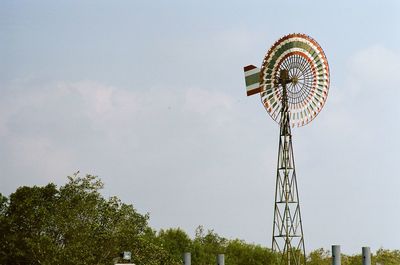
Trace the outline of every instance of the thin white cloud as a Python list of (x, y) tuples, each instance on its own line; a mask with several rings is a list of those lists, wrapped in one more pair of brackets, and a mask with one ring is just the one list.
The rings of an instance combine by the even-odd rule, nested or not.
[(224, 93), (217, 91), (212, 91), (204, 89), (195, 88), (191, 88), (186, 91), (184, 109), (189, 112), (198, 113), (203, 115), (211, 112), (216, 113), (220, 113), (221, 110), (231, 110), (233, 103), (233, 98)]
[(400, 69), (400, 56), (399, 52), (394, 51), (381, 45), (376, 45), (364, 49), (356, 53), (350, 60), (349, 65), (349, 69), (352, 78), (358, 79), (358, 82), (365, 85), (371, 84), (375, 86), (379, 84), (383, 86), (393, 84), (387, 87), (376, 87), (377, 90), (388, 90), (397, 86), (393, 85), (400, 81), (400, 76), (398, 73), (398, 69)]

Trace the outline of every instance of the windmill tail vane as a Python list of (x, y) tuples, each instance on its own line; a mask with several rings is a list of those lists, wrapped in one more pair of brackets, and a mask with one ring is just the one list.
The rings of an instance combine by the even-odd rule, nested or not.
[(262, 89), (260, 85), (260, 69), (253, 65), (249, 65), (244, 67), (245, 80), (247, 93), (247, 97), (261, 92), (263, 90)]
[(273, 230), (272, 241), (272, 250), (279, 254), (278, 265), (306, 265), (305, 247), (296, 174), (292, 141), (291, 127), (306, 125), (315, 118), (322, 108), (326, 100), (329, 88), (329, 66), (323, 50), (315, 40), (305, 34), (290, 34), (281, 38), (270, 48), (263, 61), (261, 68), (252, 65), (244, 66), (244, 72), (247, 96), (260, 94), (262, 103), (272, 119), (280, 124), (278, 159), (276, 174), (276, 179)]

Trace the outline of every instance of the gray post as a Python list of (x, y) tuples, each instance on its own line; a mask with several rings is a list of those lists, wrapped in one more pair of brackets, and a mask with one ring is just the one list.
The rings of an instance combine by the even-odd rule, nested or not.
[(332, 245), (332, 265), (341, 265), (341, 260), (340, 245)]
[(217, 265), (225, 265), (224, 258), (224, 254), (218, 254), (217, 257)]
[(362, 260), (363, 258), (362, 264), (365, 265), (371, 265), (371, 255), (370, 248), (368, 247), (362, 247)]
[(184, 265), (191, 265), (191, 253), (189, 252), (185, 252), (184, 255)]

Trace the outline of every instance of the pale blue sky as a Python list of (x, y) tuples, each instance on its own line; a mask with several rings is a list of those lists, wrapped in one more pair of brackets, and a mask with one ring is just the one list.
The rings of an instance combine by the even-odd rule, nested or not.
[(156, 228), (181, 227), (192, 235), (196, 225), (203, 225), (228, 238), (239, 238), (270, 247), (278, 137), (278, 126), (267, 115), (257, 97), (246, 98), (242, 66), (249, 64), (260, 65), (267, 50), (280, 36), (295, 32), (305, 33), (316, 39), (325, 51), (331, 67), (331, 87), (327, 103), (319, 116), (307, 127), (293, 130), (294, 148), (307, 250), (341, 244), (344, 252), (357, 254), (365, 244), (371, 246), (373, 251), (380, 247), (400, 249), (400, 232), (396, 228), (400, 222), (400, 179), (397, 171), (400, 127), (397, 121), (400, 114), (398, 103), (400, 77), (397, 72), (400, 67), (400, 2), (394, 1), (257, 1), (135, 1), (1, 1), (0, 7), (0, 192), (8, 195), (21, 185), (41, 185), (52, 181), (61, 185), (76, 170), (97, 175), (106, 183), (105, 194), (117, 195), (143, 212), (150, 212), (152, 226)]

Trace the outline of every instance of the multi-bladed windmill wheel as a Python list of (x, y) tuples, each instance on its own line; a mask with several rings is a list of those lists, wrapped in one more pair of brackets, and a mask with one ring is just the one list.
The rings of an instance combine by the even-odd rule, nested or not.
[[(270, 115), (275, 121), (280, 122), (280, 118), (282, 105), (283, 87), (279, 82), (281, 70), (288, 70), (289, 82), (286, 86), (289, 113), (291, 125), (299, 127), (307, 124), (315, 118), (322, 108), (327, 98), (329, 87), (329, 69), (328, 62), (323, 50), (317, 42), (309, 36), (302, 34), (290, 34), (280, 39), (270, 48), (263, 61), (261, 69), (259, 69), (254, 66), (247, 66), (246, 77), (246, 83), (248, 90), (248, 95), (256, 93), (260, 93), (263, 104)], [(247, 77), (256, 73), (257, 78), (252, 80)]]

